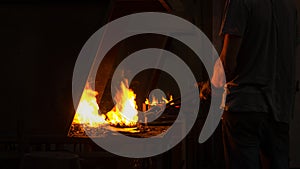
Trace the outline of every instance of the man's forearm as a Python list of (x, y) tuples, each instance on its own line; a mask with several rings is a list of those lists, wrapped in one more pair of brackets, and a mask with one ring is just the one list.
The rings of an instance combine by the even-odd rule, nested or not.
[[(220, 87), (224, 86), (226, 80), (231, 81), (232, 80), (234, 76), (233, 76), (235, 71), (237, 62), (236, 61), (242, 40), (242, 38), (240, 37), (235, 36), (227, 34), (224, 37), (224, 42), (222, 50), (220, 57), (216, 62), (214, 68), (214, 70), (212, 80), (212, 84), (216, 87)], [(225, 80), (224, 71), (225, 70), (226, 79)]]
[(237, 58), (239, 50), (241, 45), (242, 39), (243, 38), (235, 36), (227, 34), (226, 34), (224, 38), (224, 43), (220, 57), (221, 60), (225, 70), (226, 76), (227, 81), (231, 81), (234, 77), (234, 75), (237, 65)]

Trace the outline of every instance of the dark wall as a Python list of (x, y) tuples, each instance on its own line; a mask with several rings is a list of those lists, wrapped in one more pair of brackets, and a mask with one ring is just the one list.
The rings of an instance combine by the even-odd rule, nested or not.
[(89, 37), (107, 21), (107, 13), (109, 5), (109, 0), (87, 3), (57, 3), (53, 2), (43, 3), (4, 3), (0, 5), (0, 20), (1, 24), (0, 28), (1, 60), (1, 72), (3, 91), (2, 90), (3, 105), (1, 110), (2, 122), (0, 124), (0, 136), (4, 137), (9, 135), (14, 136), (21, 132), (29, 134), (64, 134), (67, 127), (67, 120), (74, 111), (72, 106), (71, 83), (74, 64), (82, 46)]
[[(85, 1), (28, 1), (25, 2), (17, 0), (0, 2), (0, 38), (2, 62), (1, 69), (3, 90), (2, 96), (5, 100), (1, 112), (4, 122), (0, 124), (0, 137), (16, 137), (23, 134), (27, 136), (36, 135), (59, 135), (66, 136), (74, 114), (74, 110), (72, 100), (72, 79), (73, 69), (78, 55), (81, 49), (90, 36), (109, 21), (128, 14), (146, 11), (166, 11), (160, 2), (155, 0), (135, 1), (115, 1), (107, 0), (95, 1), (91, 0)], [(104, 82), (108, 79), (100, 79)]]
[[(300, 166), (300, 145), (299, 147), (300, 137), (299, 133), (300, 127), (300, 92), (299, 90), (296, 94), (295, 108), (294, 113), (294, 118), (291, 122), (290, 129), (290, 163), (291, 167), (295, 168), (299, 168)], [(295, 57), (297, 58), (296, 65), (296, 78), (299, 82), (300, 80), (300, 69), (299, 64), (300, 66), (300, 45), (298, 45), (296, 53), (297, 56)], [(295, 0), (298, 11), (298, 22), (300, 26), (300, 0)]]
[[(111, 16), (109, 10), (110, 1), (106, 0), (99, 0), (96, 2), (85, 3), (73, 2), (58, 2), (20, 3), (14, 4), (10, 1), (0, 5), (0, 38), (2, 62), (1, 63), (2, 86), (3, 86), (2, 98), (7, 99), (2, 103), (4, 108), (0, 110), (3, 122), (0, 123), (0, 138), (13, 137), (24, 134), (25, 136), (38, 135), (58, 135), (65, 136), (74, 113), (71, 91), (72, 75), (75, 62), (80, 50), (88, 38), (97, 30), (109, 20), (131, 13), (145, 11), (160, 11), (164, 10), (157, 1), (153, 4), (154, 0), (148, 0), (144, 3), (137, 3), (134, 5), (129, 5), (124, 1), (114, 8)], [(220, 145), (221, 141), (219, 128), (214, 136), (206, 143), (201, 145), (197, 142), (200, 130), (205, 119), (203, 114), (198, 124), (186, 139), (186, 152), (183, 151), (177, 152), (186, 155), (186, 166), (189, 168), (199, 168), (204, 165), (209, 166), (216, 165), (220, 165), (222, 158), (222, 148)], [(182, 11), (176, 14), (189, 20), (203, 30), (206, 35), (212, 40), (213, 36), (212, 0), (190, 1), (183, 1)], [(192, 52), (187, 50), (180, 50), (180, 45), (174, 41), (169, 42), (169, 44), (180, 57), (192, 56)], [(199, 65), (192, 60), (187, 59), (195, 68)], [(174, 164), (179, 168), (181, 161), (175, 160)], [(122, 52), (127, 52), (128, 48)]]

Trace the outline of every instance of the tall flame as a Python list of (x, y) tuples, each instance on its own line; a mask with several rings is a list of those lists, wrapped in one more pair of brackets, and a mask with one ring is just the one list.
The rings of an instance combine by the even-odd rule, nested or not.
[(105, 120), (105, 115), (99, 115), (98, 113), (99, 107), (97, 103), (96, 97), (98, 94), (98, 92), (91, 90), (89, 84), (87, 84), (84, 90), (79, 103), (73, 122), (75, 123), (88, 125), (94, 127), (96, 127), (107, 122)]
[(122, 81), (120, 86), (120, 90), (118, 90), (114, 98), (116, 104), (113, 109), (106, 114), (99, 114), (99, 108), (96, 97), (98, 94), (98, 92), (92, 90), (88, 83), (86, 86), (81, 97), (75, 116), (72, 123), (78, 124), (82, 124), (86, 125), (90, 127), (98, 127), (104, 124), (111, 124), (117, 126), (135, 126), (138, 120), (138, 114), (136, 102), (135, 100), (136, 96), (134, 92), (128, 87), (128, 82), (126, 79), (124, 82)]
[(110, 123), (114, 125), (125, 126), (135, 126), (138, 120), (138, 114), (136, 102), (135, 100), (136, 96), (134, 92), (130, 89), (128, 87), (128, 82), (126, 79), (125, 82), (121, 81), (121, 88), (116, 94), (114, 98), (114, 100), (116, 104), (114, 108), (109, 112), (106, 114), (108, 119)]

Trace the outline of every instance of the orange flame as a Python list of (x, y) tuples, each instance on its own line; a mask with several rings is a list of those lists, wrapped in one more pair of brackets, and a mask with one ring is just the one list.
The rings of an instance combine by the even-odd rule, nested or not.
[(128, 82), (126, 79), (125, 82), (121, 82), (121, 88), (116, 94), (114, 98), (116, 104), (114, 108), (105, 115), (103, 114), (98, 114), (99, 108), (96, 97), (98, 94), (98, 92), (92, 90), (88, 83), (86, 86), (81, 97), (75, 116), (72, 123), (78, 124), (82, 124), (86, 125), (90, 127), (98, 127), (104, 124), (110, 124), (118, 126), (135, 126), (138, 120), (138, 115), (137, 106), (135, 100), (136, 96), (132, 90), (128, 88)]
[[(165, 104), (167, 104), (172, 101), (173, 101), (173, 96), (171, 94), (169, 100), (165, 99), (167, 98), (162, 97), (162, 101), (163, 100)], [(173, 105), (175, 103), (170, 103), (170, 105)]]
[(102, 124), (106, 123), (105, 119), (105, 115), (99, 115), (98, 113), (99, 107), (97, 103), (96, 97), (98, 94), (98, 92), (91, 90), (89, 84), (87, 84), (84, 90), (79, 103), (74, 119), (73, 118), (73, 123), (82, 124), (88, 125), (93, 127), (97, 127), (101, 124)]
[[(160, 104), (167, 104), (172, 101), (173, 101), (173, 97), (171, 94), (169, 100), (164, 97), (163, 96), (160, 100), (153, 95), (152, 94), (152, 98), (151, 103), (147, 97), (146, 100), (144, 103), (144, 104), (154, 106)], [(170, 103), (170, 105), (172, 105), (175, 103)]]
[(136, 102), (135, 100), (136, 96), (134, 92), (130, 89), (128, 87), (128, 82), (126, 79), (125, 82), (121, 82), (121, 90), (117, 91), (116, 95), (114, 98), (116, 104), (114, 108), (109, 112), (107, 113), (107, 117), (109, 121), (110, 124), (122, 126), (135, 126), (138, 120), (138, 114)]

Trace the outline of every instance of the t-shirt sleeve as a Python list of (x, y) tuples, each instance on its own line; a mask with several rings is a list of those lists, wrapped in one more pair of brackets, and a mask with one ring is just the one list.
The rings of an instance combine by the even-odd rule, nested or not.
[(249, 15), (249, 10), (243, 0), (227, 0), (225, 8), (225, 13), (223, 18), (222, 27), (221, 25), (220, 35), (229, 34), (239, 36), (243, 36), (245, 32)]

